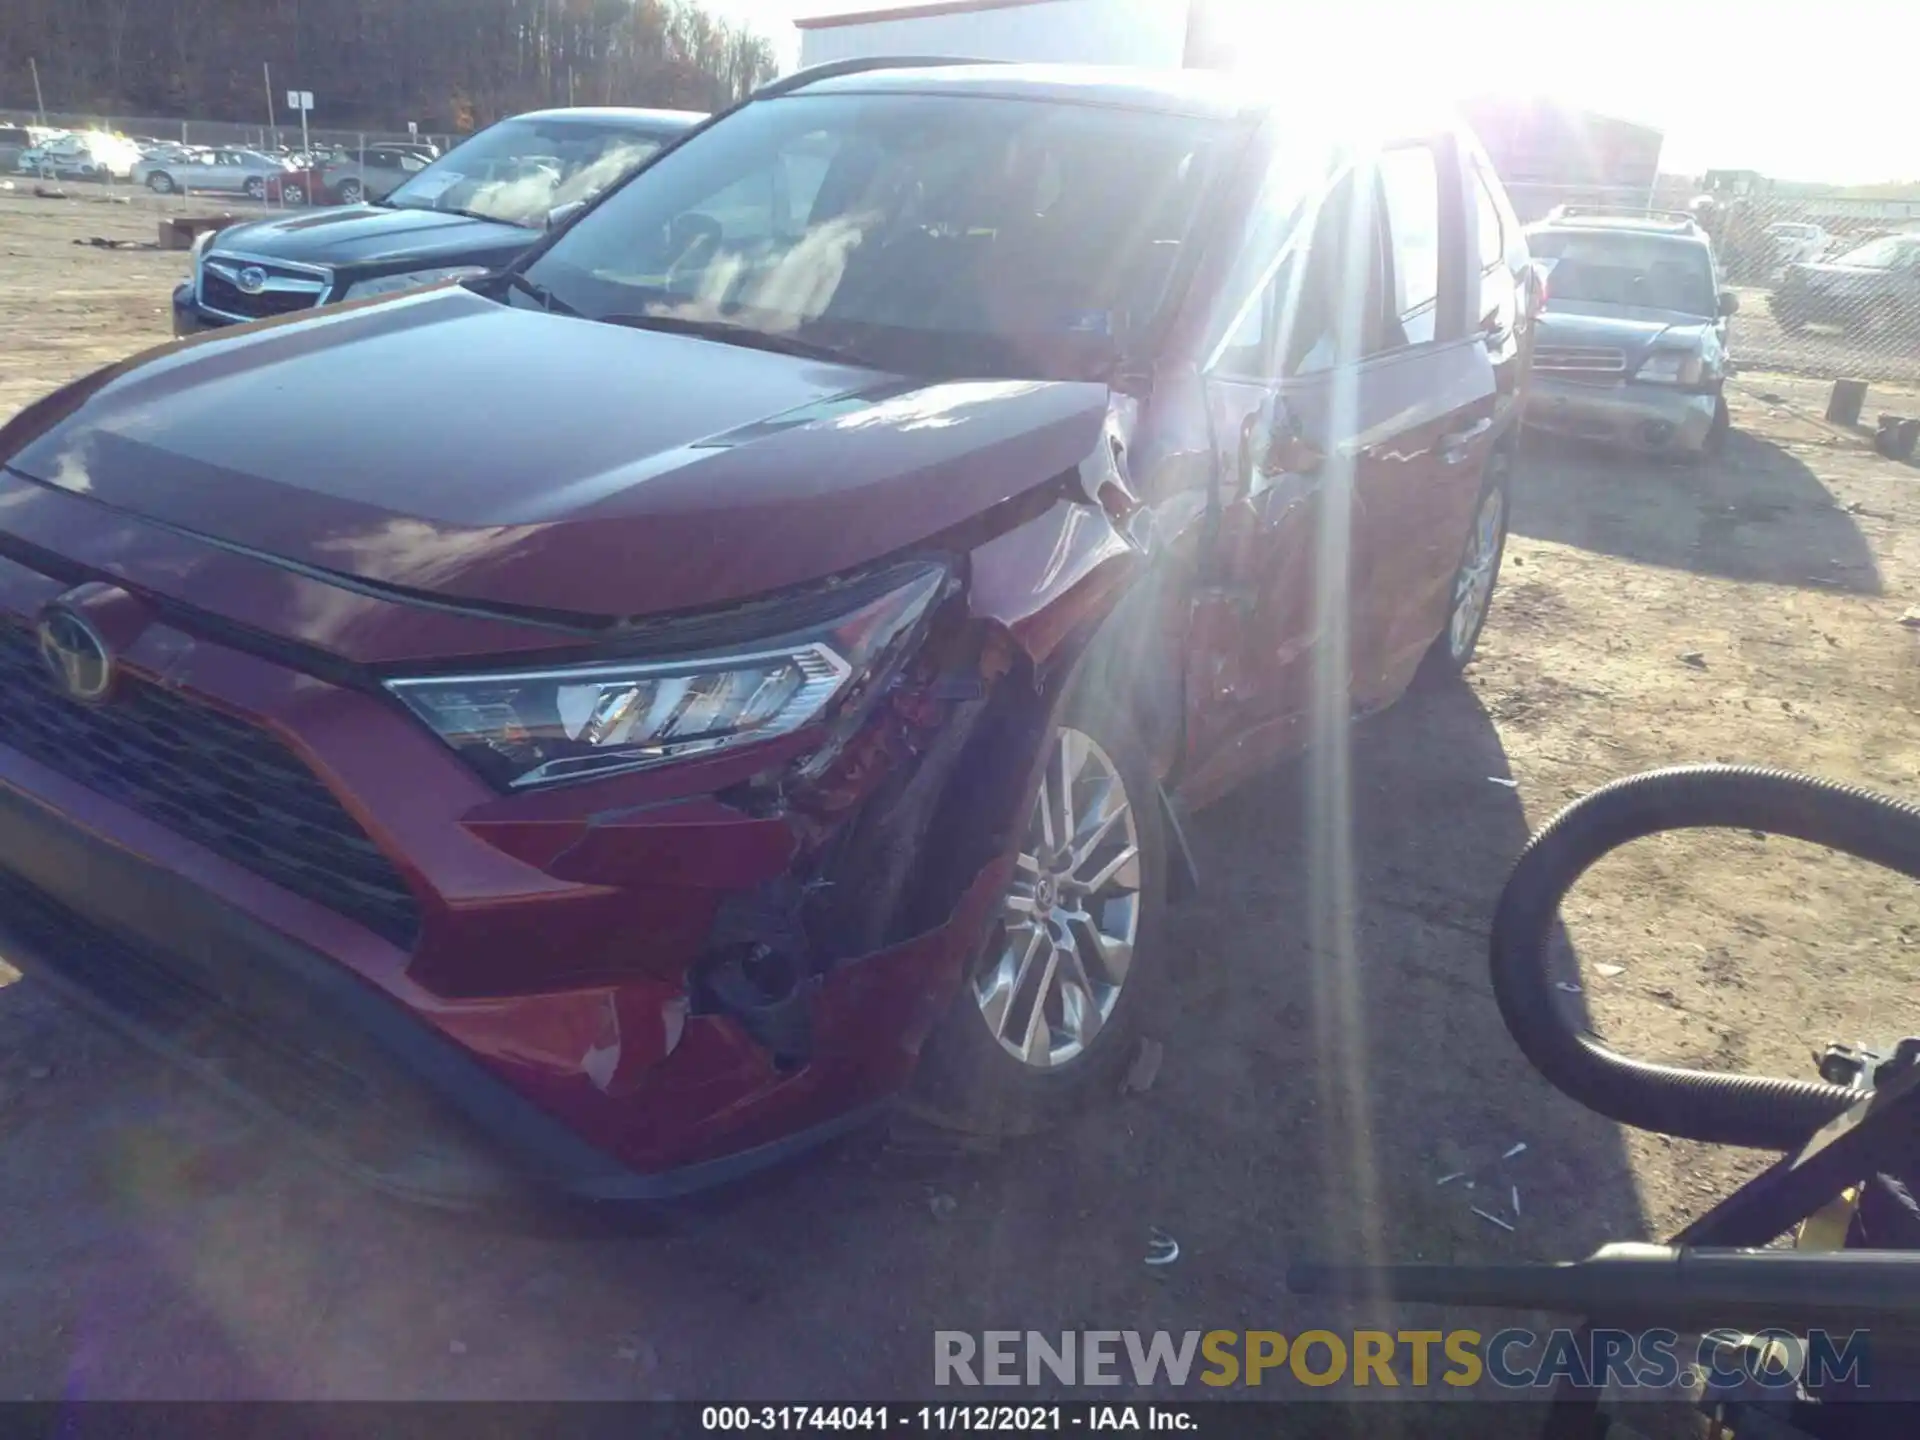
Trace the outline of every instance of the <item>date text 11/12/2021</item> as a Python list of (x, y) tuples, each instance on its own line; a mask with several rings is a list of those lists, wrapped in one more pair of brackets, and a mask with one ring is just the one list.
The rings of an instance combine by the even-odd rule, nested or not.
[(924, 1433), (1065, 1433), (1075, 1431), (1192, 1431), (1200, 1428), (1188, 1407), (1148, 1405), (957, 1405), (828, 1405), (706, 1406), (701, 1409), (700, 1429), (710, 1432), (785, 1432), (809, 1434), (833, 1429), (878, 1435)]

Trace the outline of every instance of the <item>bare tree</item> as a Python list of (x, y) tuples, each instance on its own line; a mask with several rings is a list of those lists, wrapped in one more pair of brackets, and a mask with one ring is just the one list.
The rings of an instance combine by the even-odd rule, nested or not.
[(764, 37), (716, 19), (692, 0), (6, 0), (6, 44), (0, 51), (0, 103), (24, 108), (33, 104), (27, 57), (36, 58), (50, 110), (65, 112), (250, 120), (260, 115), (260, 65), (270, 64), (276, 82), (315, 92), (326, 123), (387, 128), (410, 118), (433, 130), (460, 128), (530, 108), (567, 103), (569, 87), (580, 102), (710, 109), (735, 101), (777, 73), (772, 46)]

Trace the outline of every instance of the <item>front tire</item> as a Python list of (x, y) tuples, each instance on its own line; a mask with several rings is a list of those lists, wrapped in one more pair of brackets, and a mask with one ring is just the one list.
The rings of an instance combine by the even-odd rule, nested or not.
[(360, 204), (364, 197), (364, 187), (358, 179), (349, 178), (341, 182), (336, 189), (340, 202), (344, 205)]
[(1449, 590), (1450, 603), (1444, 628), (1436, 638), (1421, 665), (1420, 678), (1428, 684), (1456, 679), (1472, 660), (1489, 613), (1508, 534), (1512, 462), (1512, 453), (1505, 445), (1493, 452), (1475, 509), (1473, 522)]
[(266, 185), (264, 180), (259, 178), (250, 178), (245, 182), (244, 191), (247, 197), (252, 200), (258, 202), (264, 201), (266, 197)]
[(283, 183), (281, 190), (281, 197), (284, 204), (295, 207), (304, 206), (307, 202), (307, 196), (303, 185), (296, 183)]
[(1088, 686), (1066, 700), (1051, 722), (1012, 881), (947, 1015), (927, 1043), (908, 1104), (912, 1112), (938, 1126), (976, 1134), (1011, 1136), (1041, 1131), (1115, 1090), (1163, 979), (1168, 856), (1157, 782), (1123, 705)]

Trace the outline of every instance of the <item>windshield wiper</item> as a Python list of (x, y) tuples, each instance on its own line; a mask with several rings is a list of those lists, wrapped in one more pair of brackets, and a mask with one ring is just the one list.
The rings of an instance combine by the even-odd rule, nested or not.
[(504, 278), (508, 288), (518, 290), (527, 295), (548, 312), (571, 316), (579, 316), (579, 311), (556, 296), (546, 287), (518, 272), (509, 272)]
[(724, 343), (843, 365), (866, 366), (864, 362), (844, 350), (730, 322), (660, 314), (615, 314), (596, 318), (605, 323), (713, 340)]
[(432, 203), (395, 205), (391, 208), (429, 213), (449, 214), (481, 221), (510, 224), (522, 228), (537, 228), (520, 221), (508, 220), (500, 216), (458, 206), (444, 206)]

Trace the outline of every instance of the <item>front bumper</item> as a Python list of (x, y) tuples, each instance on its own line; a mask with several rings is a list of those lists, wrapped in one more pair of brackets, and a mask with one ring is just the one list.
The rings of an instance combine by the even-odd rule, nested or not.
[[(158, 687), (246, 724), (300, 758), (394, 863), (419, 907), (418, 940), (388, 939), (313, 895), (294, 892), (160, 817), (94, 789), (60, 769), (63, 759), (0, 745), (0, 954), (73, 990), (164, 1055), (280, 1118), (363, 1179), (412, 1198), (468, 1206), (535, 1189), (596, 1201), (656, 1201), (710, 1186), (783, 1159), (859, 1122), (905, 1085), (1005, 882), (1005, 861), (984, 862), (941, 917), (914, 933), (895, 930), (833, 958), (780, 1020), (805, 1046), (781, 1050), (746, 1017), (703, 1002), (696, 977), (723, 937), (756, 933), (761, 905), (795, 893), (801, 848), (787, 818), (749, 815), (712, 797), (746, 770), (698, 764), (522, 797), (498, 797), (412, 719), (378, 699), (223, 643), (191, 618), (149, 621), (118, 655), (128, 684)], [(65, 583), (0, 555), (0, 626), (24, 626)]]
[(1606, 442), (1645, 453), (1694, 454), (1704, 450), (1713, 426), (1718, 400), (1711, 394), (1690, 393), (1670, 387), (1627, 380), (1598, 384), (1567, 380), (1535, 371), (1524, 417), (1530, 427), (1558, 434)]
[(172, 333), (176, 338), (194, 335), (209, 330), (224, 328), (234, 323), (223, 318), (213, 316), (201, 311), (195, 302), (194, 286), (189, 280), (176, 287), (171, 297)]

